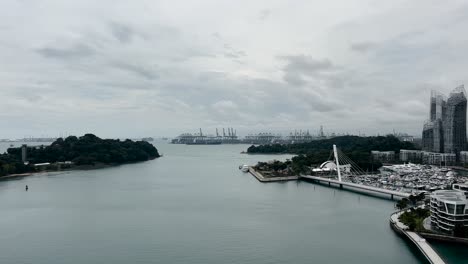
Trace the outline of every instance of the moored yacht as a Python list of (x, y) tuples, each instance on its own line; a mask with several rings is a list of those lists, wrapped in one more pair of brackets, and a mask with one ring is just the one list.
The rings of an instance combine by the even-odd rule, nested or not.
[(239, 169), (243, 172), (248, 172), (249, 170), (249, 166), (244, 164), (244, 165), (239, 166)]

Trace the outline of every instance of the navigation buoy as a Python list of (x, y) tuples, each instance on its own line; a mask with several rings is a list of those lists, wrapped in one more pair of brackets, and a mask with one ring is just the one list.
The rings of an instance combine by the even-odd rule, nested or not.
[(25, 189), (27, 192), (29, 188), (28, 189), (28, 185), (27, 186), (26, 184)]

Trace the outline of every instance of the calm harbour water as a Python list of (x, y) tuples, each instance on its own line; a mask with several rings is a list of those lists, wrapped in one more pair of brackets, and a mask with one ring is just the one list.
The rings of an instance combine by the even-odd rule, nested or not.
[[(247, 145), (195, 146), (173, 145), (158, 141), (154, 143), (164, 157), (147, 162), (97, 170), (46, 174), (0, 181), (0, 263), (70, 264), (93, 263), (256, 263), (425, 263), (418, 253), (390, 229), (388, 219), (395, 204), (391, 201), (304, 182), (273, 183), (263, 184), (238, 170), (239, 164), (253, 164), (259, 160), (286, 159), (288, 155), (251, 155), (239, 154)], [(443, 245), (444, 257), (454, 263), (467, 263), (451, 256), (455, 251)], [(30, 190), (25, 193), (24, 186), (29, 184)], [(0, 145), (0, 151), (4, 151), (7, 145)]]

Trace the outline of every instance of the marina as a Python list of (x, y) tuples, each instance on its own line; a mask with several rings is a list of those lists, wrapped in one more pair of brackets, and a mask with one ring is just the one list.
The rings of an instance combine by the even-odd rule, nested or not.
[[(403, 164), (386, 165), (381, 167), (377, 173), (370, 173), (363, 170), (352, 160), (334, 145), (329, 160), (325, 161), (319, 166), (315, 168), (311, 167), (308, 168), (309, 173), (301, 173), (301, 178), (311, 180), (337, 184), (342, 188), (344, 186), (351, 186), (355, 188), (366, 189), (370, 191), (391, 194), (391, 196), (407, 197), (411, 194), (418, 194), (422, 192), (432, 192), (437, 190), (450, 189), (454, 183), (461, 183), (465, 182), (467, 178), (460, 175), (451, 168), (432, 165), (425, 165), (409, 163)], [(277, 166), (275, 168), (276, 161), (273, 160), (262, 164), (258, 163), (255, 167), (263, 174), (274, 176), (289, 176), (294, 174), (288, 166), (284, 164), (281, 168)]]
[(380, 169), (380, 173), (376, 174), (362, 175), (343, 175), (344, 181), (371, 186), (379, 188), (407, 193), (414, 193), (424, 191), (432, 192), (432, 191), (451, 188), (452, 184), (458, 181), (465, 181), (466, 178), (458, 175), (455, 171), (449, 168), (439, 167), (432, 165), (425, 165), (408, 163), (406, 164), (390, 165), (384, 166)]

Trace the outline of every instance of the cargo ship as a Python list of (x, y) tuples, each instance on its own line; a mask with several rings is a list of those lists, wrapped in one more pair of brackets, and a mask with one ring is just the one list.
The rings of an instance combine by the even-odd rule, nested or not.
[(203, 133), (201, 127), (198, 133), (186, 133), (182, 134), (175, 138), (171, 142), (172, 144), (176, 144), (199, 145), (208, 145), (231, 144), (238, 143), (240, 142), (237, 137), (235, 130), (231, 128), (227, 129), (228, 133), (226, 134), (224, 127), (222, 135), (219, 134), (218, 129), (216, 129), (216, 135), (207, 135)]

